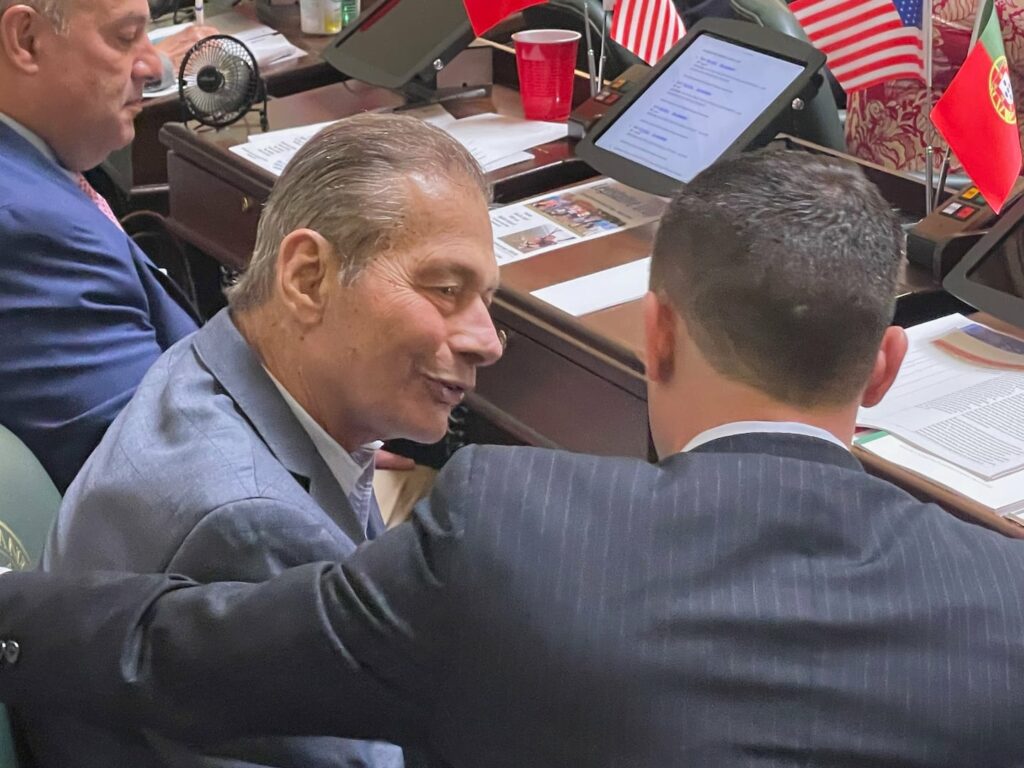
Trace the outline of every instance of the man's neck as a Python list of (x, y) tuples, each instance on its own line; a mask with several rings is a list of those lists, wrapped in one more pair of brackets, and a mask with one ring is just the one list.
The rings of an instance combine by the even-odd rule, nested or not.
[(659, 447), (662, 456), (678, 452), (700, 434), (712, 429), (736, 422), (766, 422), (802, 424), (820, 429), (835, 437), (843, 446), (852, 443), (857, 409), (854, 403), (837, 407), (803, 408), (779, 402), (756, 390), (733, 382), (725, 382), (715, 386), (683, 387), (676, 394), (660, 393), (671, 398), (667, 413), (651, 414), (661, 422), (656, 429), (664, 436)]

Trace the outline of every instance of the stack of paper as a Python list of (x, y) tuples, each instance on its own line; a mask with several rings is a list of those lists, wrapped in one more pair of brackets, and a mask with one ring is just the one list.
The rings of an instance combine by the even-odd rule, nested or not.
[(857, 438), (859, 446), (932, 481), (972, 499), (1003, 515), (1024, 514), (1024, 342), (956, 314), (909, 329), (910, 350), (894, 385), (879, 405), (859, 411), (857, 424), (882, 431)]
[[(446, 131), (463, 144), (486, 171), (491, 171), (532, 158), (527, 149), (565, 137), (567, 133), (567, 124), (532, 121), (495, 114), (483, 114), (457, 120), (442, 106), (437, 104), (415, 109), (404, 110), (402, 114), (420, 118)], [(287, 163), (300, 147), (329, 122), (254, 135), (244, 144), (231, 147), (231, 151), (276, 175), (280, 175)]]

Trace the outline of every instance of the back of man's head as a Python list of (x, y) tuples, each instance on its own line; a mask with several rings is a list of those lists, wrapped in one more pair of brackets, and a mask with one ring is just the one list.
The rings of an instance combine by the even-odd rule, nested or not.
[(807, 408), (843, 405), (856, 398), (870, 375), (883, 333), (892, 319), (900, 271), (902, 237), (899, 225), (877, 190), (853, 164), (800, 152), (760, 151), (723, 161), (702, 173), (673, 200), (660, 225), (653, 252), (650, 286), (678, 311), (702, 356), (721, 376), (758, 390), (781, 403)]

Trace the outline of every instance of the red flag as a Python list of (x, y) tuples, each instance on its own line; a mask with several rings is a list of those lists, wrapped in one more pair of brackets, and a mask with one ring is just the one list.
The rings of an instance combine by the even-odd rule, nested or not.
[(612, 39), (638, 56), (652, 66), (680, 39), (685, 35), (684, 24), (671, 0), (619, 0), (615, 8), (610, 35)]
[(543, 3), (548, 0), (464, 0), (464, 4), (474, 32), (478, 36), (509, 16), (527, 7)]
[(989, 13), (976, 43), (959, 71), (932, 111), (931, 119), (991, 207), (998, 213), (1002, 209), (1019, 174), (1022, 162), (1021, 145), (1007, 63), (997, 14), (993, 10)]
[(813, 44), (827, 56), (829, 69), (848, 93), (882, 82), (904, 78), (924, 79), (924, 52), (921, 27), (923, 22), (922, 0), (809, 0), (796, 0), (788, 6)]

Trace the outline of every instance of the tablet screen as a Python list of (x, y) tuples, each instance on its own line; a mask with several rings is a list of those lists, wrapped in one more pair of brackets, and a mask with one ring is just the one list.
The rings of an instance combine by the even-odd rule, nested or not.
[(596, 146), (659, 173), (685, 183), (720, 157), (804, 71), (805, 66), (705, 34), (696, 38), (594, 142)]
[(1015, 297), (1024, 298), (1024, 228), (1018, 224), (998, 245), (987, 254), (968, 272), (967, 280)]

